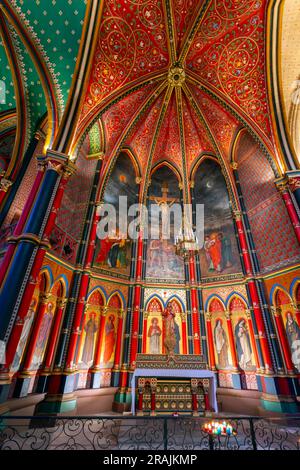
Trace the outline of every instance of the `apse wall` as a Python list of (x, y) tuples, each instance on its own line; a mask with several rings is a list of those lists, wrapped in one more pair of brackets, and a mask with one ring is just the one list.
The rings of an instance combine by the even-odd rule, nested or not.
[(253, 139), (248, 133), (243, 133), (238, 142), (236, 149), (236, 162), (238, 165), (238, 174), (244, 200), (251, 228), (258, 259), (260, 264), (261, 272), (269, 272), (300, 261), (300, 257), (297, 240), (285, 206), (280, 193), (277, 189), (274, 182), (275, 176), (270, 164), (257, 143)]

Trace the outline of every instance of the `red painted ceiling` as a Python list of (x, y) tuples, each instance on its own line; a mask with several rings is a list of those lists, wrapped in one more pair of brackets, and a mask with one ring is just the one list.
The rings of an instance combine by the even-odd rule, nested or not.
[[(88, 85), (80, 119), (79, 132), (80, 134), (100, 112), (105, 131), (106, 143), (105, 153), (107, 166), (121, 145), (130, 147), (138, 159), (142, 170), (162, 160), (169, 160), (181, 171), (190, 171), (195, 160), (202, 153), (219, 153), (224, 160), (229, 160), (232, 144), (238, 130), (246, 124), (264, 143), (270, 152), (274, 149), (269, 115), (265, 71), (265, 30), (266, 0), (106, 0), (101, 22)], [(176, 87), (168, 81), (169, 70), (178, 62), (185, 74), (184, 85)], [(165, 104), (165, 96), (168, 85), (171, 95)], [(157, 130), (158, 134), (157, 142), (152, 139)], [(183, 127), (180, 139), (180, 116)], [(155, 94), (159, 86), (164, 83), (159, 92)], [(152, 150), (152, 158), (148, 160)]]

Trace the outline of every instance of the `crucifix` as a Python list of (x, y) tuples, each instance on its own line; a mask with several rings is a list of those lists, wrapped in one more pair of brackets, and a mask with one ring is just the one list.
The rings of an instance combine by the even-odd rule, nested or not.
[(175, 203), (180, 201), (176, 198), (172, 198), (168, 196), (169, 189), (168, 184), (165, 180), (162, 184), (161, 192), (162, 190), (162, 196), (151, 196), (149, 199), (154, 202), (160, 207), (162, 219), (162, 229), (161, 238), (169, 241), (170, 235), (170, 225), (169, 208)]
[(162, 192), (162, 196), (161, 197), (157, 196), (152, 196), (149, 198), (150, 200), (155, 202), (160, 206), (165, 205), (169, 207), (171, 207), (175, 202), (179, 202), (179, 199), (175, 198), (172, 198), (168, 197), (169, 187), (168, 188), (168, 184), (165, 180), (162, 184), (162, 189), (161, 187)]

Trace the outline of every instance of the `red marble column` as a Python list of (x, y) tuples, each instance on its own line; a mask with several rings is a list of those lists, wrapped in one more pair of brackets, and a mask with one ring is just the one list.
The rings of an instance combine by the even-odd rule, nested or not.
[(142, 348), (142, 353), (144, 354), (146, 353), (147, 345), (147, 328), (148, 312), (145, 312), (144, 314), (143, 327), (143, 331)]
[[(264, 367), (271, 372), (272, 368), (272, 363), (271, 354), (267, 340), (267, 336), (263, 319), (262, 309), (261, 311), (259, 296), (258, 292), (257, 287), (254, 280), (250, 279), (248, 282), (249, 291), (253, 307), (253, 310), (259, 334), (259, 340), (261, 345), (262, 353), (264, 361)], [(245, 232), (242, 220), (242, 215), (240, 211), (235, 211), (234, 216), (236, 223), (240, 245), (241, 247), (244, 264), (246, 271), (247, 276), (251, 276), (253, 275), (251, 259), (248, 249), (247, 241)]]
[(151, 389), (151, 415), (155, 415), (156, 413), (156, 393), (154, 388), (152, 391)]
[(138, 410), (139, 414), (142, 414), (143, 412), (143, 389), (139, 389), (138, 396)]
[(121, 350), (122, 344), (123, 324), (123, 320), (125, 312), (122, 309), (119, 313), (119, 319), (117, 333), (117, 339), (116, 343), (115, 356), (113, 369), (115, 370), (119, 370), (121, 365)]
[(232, 364), (235, 369), (238, 369), (238, 361), (236, 349), (235, 344), (233, 331), (230, 314), (229, 312), (226, 312), (226, 314), (228, 333), (229, 341), (233, 364)]
[(248, 309), (246, 312), (248, 323), (249, 331), (251, 339), (251, 344), (253, 348), (254, 355), (256, 367), (258, 369), (261, 367), (257, 350), (254, 332), (253, 326), (251, 318), (250, 312)]
[(272, 370), (272, 361), (268, 343), (267, 336), (262, 316), (262, 310), (261, 312), (259, 297), (256, 285), (253, 279), (248, 282), (249, 291), (252, 300), (253, 310), (257, 326), (260, 344), (261, 346), (264, 363), (264, 367), (268, 370)]
[(198, 414), (198, 406), (197, 395), (197, 391), (195, 390), (196, 391), (192, 391), (192, 404), (193, 414)]
[(237, 230), (240, 244), (242, 252), (243, 259), (246, 272), (247, 276), (252, 274), (252, 267), (250, 255), (248, 249), (247, 241), (241, 214), (239, 211), (235, 212), (235, 217)]
[[(136, 359), (138, 344), (138, 335), (139, 321), (140, 309), (141, 293), (141, 289), (142, 289), (140, 285), (136, 285), (134, 291), (134, 306), (132, 316), (131, 344), (130, 345), (130, 365), (131, 369), (135, 368)], [(143, 238), (141, 232), (138, 239), (137, 253), (136, 272), (136, 281), (139, 282), (141, 281), (142, 272), (143, 252)]]
[(39, 306), (35, 317), (35, 321), (32, 332), (30, 336), (30, 339), (26, 353), (23, 367), (23, 371), (29, 371), (32, 361), (35, 350), (43, 319), (44, 315), (46, 311), (49, 300), (50, 294), (41, 294), (40, 299)]
[(76, 305), (74, 317), (68, 350), (66, 362), (66, 370), (73, 370), (75, 366), (75, 357), (76, 349), (78, 338), (80, 334), (81, 321), (83, 317), (86, 301), (85, 301), (89, 283), (89, 273), (83, 273), (80, 286), (77, 304)]
[(208, 348), (209, 356), (210, 366), (212, 370), (216, 370), (215, 356), (214, 349), (214, 345), (212, 329), (211, 322), (211, 318), (207, 313), (206, 320), (207, 330)]
[(57, 301), (57, 306), (54, 318), (54, 322), (52, 327), (49, 344), (46, 354), (44, 364), (44, 370), (50, 370), (51, 368), (59, 336), (62, 319), (64, 311), (66, 304), (66, 299), (61, 299)]
[(14, 239), (21, 235), (23, 229), (31, 208), (33, 204), (40, 185), (45, 171), (46, 166), (44, 161), (38, 163), (38, 171), (34, 182), (24, 207), (20, 218), (16, 226), (12, 237), (10, 237), (11, 242), (8, 247), (0, 266), (0, 285), (1, 285), (13, 255), (16, 246), (14, 242)]
[(0, 181), (0, 207), (4, 200), (9, 190), (13, 183), (11, 181), (7, 179), (2, 177), (2, 178)]
[(186, 318), (185, 314), (181, 314), (182, 320), (182, 348), (183, 354), (187, 354), (187, 327)]
[(286, 181), (281, 181), (277, 183), (278, 190), (279, 190), (281, 194), (286, 207), (287, 211), (295, 232), (298, 241), (300, 244), (300, 222), (299, 217), (293, 202), (289, 189), (288, 182)]
[(201, 354), (200, 330), (199, 325), (199, 317), (198, 298), (197, 291), (195, 283), (196, 283), (196, 277), (195, 262), (194, 257), (191, 257), (189, 261), (190, 278), (191, 286), (191, 300), (192, 316), (193, 334), (194, 354)]
[(211, 411), (210, 405), (209, 396), (208, 390), (204, 389), (204, 397), (205, 407), (205, 411)]
[(279, 338), (281, 345), (281, 347), (283, 354), (286, 367), (288, 373), (293, 373), (294, 371), (294, 366), (291, 357), (291, 353), (290, 349), (284, 328), (284, 326), (282, 318), (281, 309), (272, 307), (272, 312), (274, 316)]
[(300, 306), (298, 303), (295, 308), (295, 315), (297, 322), (300, 328)]
[[(25, 288), (18, 314), (18, 319), (13, 328), (8, 342), (6, 351), (7, 365), (10, 365), (14, 357), (15, 353), (22, 331), (23, 325), (22, 321), (27, 314), (34, 291), (35, 288), (38, 281), (38, 277), (43, 264), (44, 258), (48, 248), (50, 247), (48, 239), (53, 229), (57, 214), (60, 207), (65, 187), (70, 176), (73, 172), (73, 167), (69, 170), (68, 164), (61, 169), (62, 164), (57, 171), (62, 171), (62, 177), (53, 201), (50, 214), (45, 226), (42, 241), (39, 241), (33, 234), (32, 238), (33, 242), (38, 243), (39, 247), (32, 266), (29, 280)], [(51, 157), (49, 160), (49, 165), (51, 165)], [(29, 234), (27, 238), (31, 238)]]

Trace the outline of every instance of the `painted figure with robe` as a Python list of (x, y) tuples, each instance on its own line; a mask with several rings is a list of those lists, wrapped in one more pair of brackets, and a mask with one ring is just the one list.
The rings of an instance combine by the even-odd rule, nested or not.
[(11, 369), (11, 370), (16, 371), (19, 367), (23, 354), (28, 338), (30, 333), (34, 318), (36, 305), (37, 305), (37, 299), (33, 298), (30, 305), (28, 312), (24, 320), (24, 323), (20, 339), (17, 348)]
[(32, 363), (31, 368), (33, 370), (37, 369), (43, 360), (43, 356), (49, 336), (52, 321), (54, 314), (54, 307), (53, 303), (48, 303), (47, 308), (44, 314), (38, 336)]
[(292, 354), (292, 360), (297, 370), (300, 371), (300, 362), (299, 353), (293, 354), (295, 351), (299, 349), (300, 344), (297, 343), (297, 341), (300, 341), (300, 330), (299, 326), (293, 316), (291, 312), (287, 312), (286, 317), (286, 333), (288, 341)]
[(87, 365), (92, 362), (94, 353), (94, 342), (95, 334), (97, 330), (97, 326), (93, 317), (90, 317), (87, 323), (85, 324), (84, 329), (86, 333), (85, 338), (82, 356), (82, 362)]
[(115, 316), (113, 315), (109, 315), (107, 322), (105, 326), (105, 334), (104, 349), (103, 360), (104, 364), (106, 364), (110, 361), (113, 354), (116, 340), (115, 325)]
[(151, 319), (151, 324), (148, 331), (149, 343), (149, 352), (152, 354), (160, 354), (161, 350), (161, 338), (162, 332), (160, 327), (158, 323), (158, 319), (155, 317)]
[(222, 368), (224, 368), (228, 367), (229, 363), (228, 356), (228, 341), (226, 333), (223, 327), (222, 322), (220, 319), (218, 319), (214, 330), (214, 337), (215, 345), (217, 353), (218, 361), (218, 366)]
[(235, 328), (235, 336), (237, 351), (239, 362), (240, 367), (244, 370), (252, 366), (252, 351), (249, 333), (245, 319), (240, 319), (237, 324)]
[(164, 312), (163, 311), (163, 315), (165, 322), (165, 336), (164, 345), (166, 349), (167, 354), (172, 355), (175, 353), (176, 346), (177, 342), (176, 335), (175, 318), (175, 314), (172, 307), (172, 304), (169, 302)]

